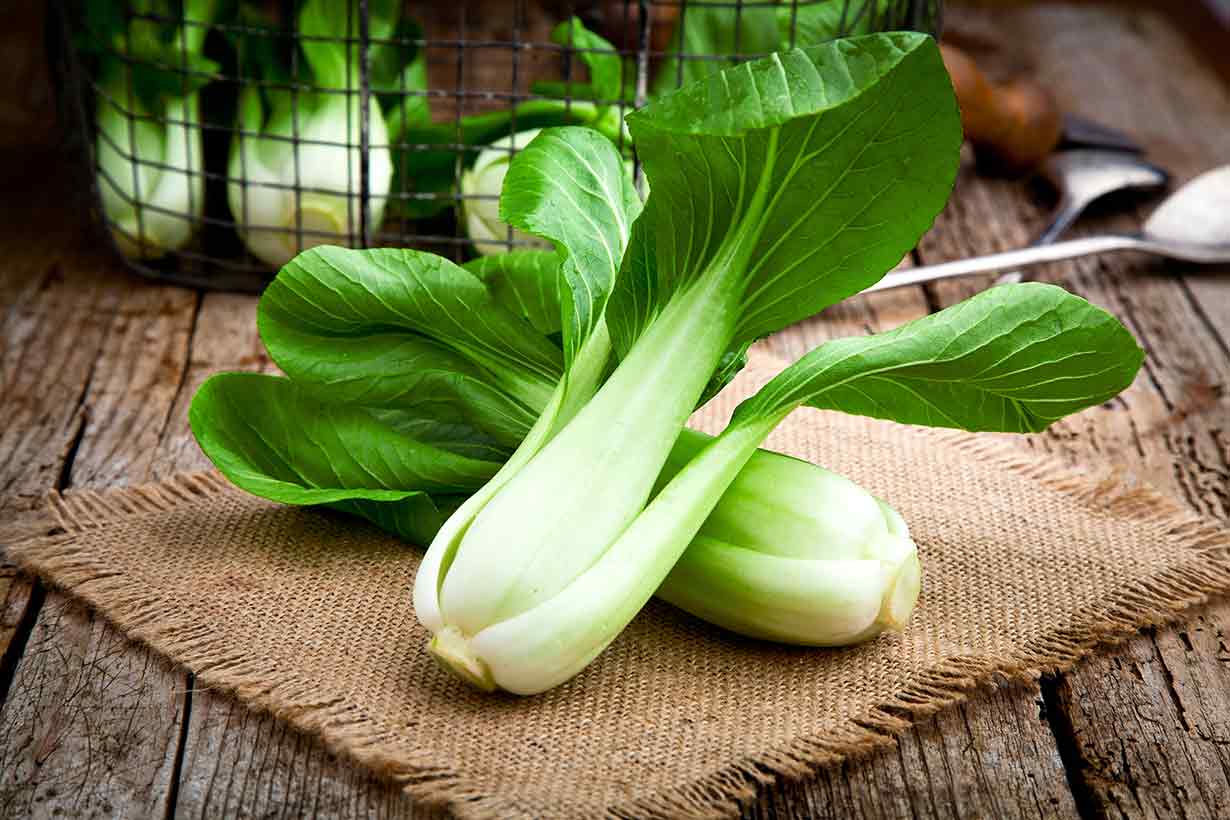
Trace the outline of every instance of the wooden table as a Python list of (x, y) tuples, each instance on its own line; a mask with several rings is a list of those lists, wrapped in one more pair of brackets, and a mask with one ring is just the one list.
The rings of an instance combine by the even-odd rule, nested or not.
[[(1230, 637), (1230, 604), (1209, 605), (1180, 627), (1157, 629), (1035, 684), (1005, 683), (914, 727), (895, 749), (766, 791), (750, 817), (1230, 816)], [(125, 638), (79, 604), (0, 564), (0, 816), (436, 816), (354, 766), (330, 757), (318, 743), (220, 693), (194, 688), (193, 677)], [(0, 206), (0, 521), (22, 515), (51, 488), (119, 486), (207, 466), (189, 434), (185, 409), (205, 376), (220, 369), (270, 369), (255, 333), (253, 298), (152, 285), (128, 275), (92, 241), (48, 157), (26, 152)], [(1123, 397), (1023, 443), (1081, 464), (1115, 465), (1177, 496), (1204, 515), (1230, 520), (1230, 269), (1203, 271), (1126, 256), (1051, 266), (1043, 273), (1122, 317), (1149, 353), (1142, 375)], [(1230, 158), (1230, 34), (1194, 24), (1143, 7), (1071, 3), (988, 12), (957, 8), (949, 13), (949, 28), (977, 52), (999, 44), (989, 63), (1029, 70), (1049, 85), (1066, 106), (1133, 132), (1179, 181)], [(916, 256), (930, 261), (1007, 248), (1024, 243), (1044, 220), (1046, 201), (1020, 183), (979, 177), (966, 168), (951, 204)], [(794, 356), (827, 337), (888, 328), (963, 298), (987, 283), (967, 281), (860, 297), (767, 341), (768, 348)], [(1081, 230), (1131, 227), (1142, 213), (1103, 213), (1082, 223)]]

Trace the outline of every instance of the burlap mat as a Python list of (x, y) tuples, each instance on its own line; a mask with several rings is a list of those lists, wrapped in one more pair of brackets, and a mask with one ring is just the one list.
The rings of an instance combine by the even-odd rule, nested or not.
[[(789, 648), (740, 639), (655, 601), (579, 678), (545, 695), (528, 699), (480, 694), (439, 670), (423, 649), (428, 635), (414, 621), (409, 591), (420, 553), (354, 520), (323, 512), (282, 507), (246, 496), (212, 475), (193, 475), (156, 485), (108, 493), (74, 492), (52, 498), (59, 530), (16, 545), (10, 552), (19, 563), (85, 599), (126, 631), (197, 673), (198, 685), (222, 689), (323, 738), (329, 748), (370, 766), (420, 798), (448, 803), (460, 815), (558, 817), (609, 814), (673, 817), (727, 815), (775, 775), (794, 776), (886, 743), (914, 718), (959, 700), (979, 680), (1066, 666), (1103, 640), (1119, 638), (1230, 587), (1230, 535), (1155, 492), (1072, 472), (995, 438), (938, 432), (803, 410), (785, 423), (767, 445), (834, 468), (890, 501), (907, 519), (921, 550), (925, 575), (920, 607), (908, 631), (844, 651)], [(739, 379), (738, 387), (699, 414), (698, 427), (719, 429), (740, 396), (772, 373), (760, 364)]]

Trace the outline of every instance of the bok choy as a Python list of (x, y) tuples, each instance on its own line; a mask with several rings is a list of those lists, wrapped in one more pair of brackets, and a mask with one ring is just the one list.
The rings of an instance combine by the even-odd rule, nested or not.
[(509, 165), (500, 202), (500, 219), (556, 249), (484, 256), (463, 268), (419, 251), (315, 248), (286, 265), (261, 300), (260, 336), (289, 379), (225, 373), (208, 381), (193, 400), (191, 425), (206, 454), (240, 487), (286, 503), (326, 504), (359, 514), (411, 541), (436, 533), (415, 583), (415, 612), (435, 635), (430, 650), (449, 668), (477, 685), (530, 694), (564, 681), (597, 655), (654, 591), (685, 609), (743, 634), (807, 644), (845, 644), (902, 624), (914, 606), (920, 577), (916, 550), (899, 515), (852, 483), (812, 465), (756, 448), (773, 425), (801, 403), (918, 424), (1027, 432), (1117, 393), (1133, 376), (1141, 357), (1129, 334), (1105, 313), (1055, 287), (1006, 286), (882, 336), (834, 341), (807, 355), (740, 408), (729, 429), (715, 440), (681, 428), (689, 412), (733, 377), (751, 340), (872, 284), (908, 251), (945, 201), (955, 172), (960, 133), (950, 87), (932, 42), (917, 35), (883, 35), (778, 55), (684, 88), (629, 119), (654, 190), (643, 207), (615, 145), (587, 127), (546, 129)]
[(460, 181), (460, 213), (465, 230), (478, 254), (498, 253), (506, 249), (509, 241), (534, 246), (534, 235), (512, 229), (499, 218), (499, 197), (511, 158), (538, 134), (542, 127), (570, 124), (587, 125), (619, 145), (630, 142), (619, 116), (621, 101), (626, 101), (632, 88), (621, 59), (611, 43), (586, 28), (578, 18), (571, 18), (554, 28), (551, 37), (556, 44), (577, 49), (578, 58), (587, 66), (590, 77), (587, 83), (537, 82), (534, 92), (566, 97), (562, 99), (530, 100), (500, 115), (482, 115), (462, 119), (461, 130), (471, 129), (480, 118), (486, 117), (494, 128), (516, 125), (523, 130), (503, 136), (484, 147)]
[(529, 246), (550, 247), (531, 235), (512, 229), (499, 219), (499, 198), (511, 159), (517, 150), (524, 147), (538, 134), (540, 129), (532, 129), (514, 134), (491, 143), (477, 157), (472, 167), (461, 176), (461, 214), (466, 233), (472, 241), (475, 250), (482, 255), (504, 251), (509, 240)]
[[(271, 43), (276, 33), (271, 30), (241, 47), (241, 59), (262, 82), (247, 86), (239, 96), (238, 132), (232, 143), (229, 165), (228, 201), (245, 244), (255, 256), (278, 268), (301, 250), (322, 244), (358, 244), (362, 207), (369, 207), (369, 225), (380, 225), (393, 176), (387, 125), (376, 95), (367, 100), (368, 150), (368, 200), (360, 200), (363, 157), (360, 136), (363, 101), (357, 40), (357, 5), (308, 0), (298, 12), (299, 47), (311, 77), (310, 89), (300, 86), (301, 78), (291, 76)], [(382, 15), (374, 14), (374, 25), (388, 27)]]
[[(490, 483), (460, 506), (437, 534), (419, 571), (414, 590), (416, 614), (434, 636), (430, 649), (443, 664), (480, 686), (527, 694), (545, 690), (575, 675), (607, 645), (660, 585), (761, 441), (794, 407), (803, 402), (906, 421), (977, 429), (1038, 430), (1055, 418), (1116, 394), (1136, 370), (1135, 344), (1113, 319), (1061, 292), (1058, 308), (1034, 287), (1006, 289), (920, 321), (885, 340), (845, 340), (836, 359), (846, 370), (809, 369), (827, 356), (807, 357), (749, 403), (726, 432), (703, 449), (654, 495), (654, 486), (689, 414), (727, 358), (755, 339), (871, 285), (909, 251), (948, 197), (961, 137), (955, 102), (935, 44), (927, 36), (891, 33), (776, 54), (694, 83), (627, 117), (653, 191), (632, 229), (626, 250), (607, 242), (602, 248), (620, 272), (613, 288), (582, 290), (567, 277), (571, 254), (563, 262), (572, 300), (563, 329), (566, 370), (560, 389), (527, 438)], [(509, 192), (549, 200), (567, 185), (581, 202), (595, 196), (595, 187), (574, 181), (596, 171), (576, 150), (570, 175), (540, 190), (506, 179)], [(1046, 371), (1048, 347), (1031, 341), (1067, 328), (1061, 344), (1087, 339), (1093, 350), (1074, 365), (1064, 358), (1058, 378)], [(954, 372), (974, 375), (971, 384), (882, 376), (945, 366), (967, 354), (986, 368), (970, 371), (966, 360)], [(593, 353), (608, 332), (620, 362), (593, 394)], [(561, 224), (558, 209), (546, 209), (544, 220)], [(975, 356), (981, 348), (1005, 353), (994, 359)], [(600, 234), (591, 221), (572, 230)], [(971, 315), (973, 332), (954, 332)], [(807, 375), (810, 392), (794, 384)]]
[[(204, 207), (204, 178), (198, 92), (218, 69), (215, 63), (202, 55), (205, 36), (214, 13), (214, 0), (192, 0), (184, 4), (182, 23), (166, 27), (158, 19), (171, 13), (170, 4), (147, 0), (134, 4), (132, 17), (126, 20), (113, 5), (91, 10), (93, 35), (112, 47), (100, 54), (96, 120), (96, 147), (100, 198), (115, 241), (125, 255), (134, 258), (154, 258), (182, 247), (193, 235), (202, 218)], [(115, 54), (128, 54), (132, 62), (122, 61)]]

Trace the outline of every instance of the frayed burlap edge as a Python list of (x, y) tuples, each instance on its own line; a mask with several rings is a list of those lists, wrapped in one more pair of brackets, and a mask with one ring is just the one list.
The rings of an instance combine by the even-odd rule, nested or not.
[[(936, 442), (1035, 481), (1104, 514), (1147, 524), (1166, 524), (1165, 536), (1190, 555), (1184, 562), (1129, 585), (1099, 606), (1079, 610), (1071, 625), (1027, 643), (1011, 656), (1000, 658), (953, 657), (904, 684), (896, 694), (839, 729), (802, 738), (742, 759), (698, 780), (608, 809), (608, 815), (659, 818), (708, 818), (735, 815), (762, 788), (780, 778), (800, 778), (826, 766), (891, 745), (896, 735), (918, 720), (967, 699), (971, 690), (997, 679), (1035, 680), (1043, 673), (1068, 669), (1099, 646), (1123, 642), (1143, 628), (1175, 621), (1184, 610), (1230, 590), (1230, 532), (1150, 488), (1126, 486), (1116, 473), (1090, 477), (1054, 460), (1030, 454), (997, 438), (973, 438), (958, 431), (926, 431)], [(154, 513), (234, 488), (215, 473), (185, 474), (163, 483), (111, 491), (52, 493), (48, 502), (55, 523), (9, 547), (12, 559), (107, 614), (128, 637), (145, 643), (175, 661), (206, 656), (214, 660), (190, 667), (201, 685), (224, 691), (321, 739), (330, 751), (370, 768), (423, 802), (447, 805), (461, 817), (492, 818), (524, 813), (525, 808), (468, 782), (464, 775), (432, 760), (427, 749), (410, 762), (393, 732), (339, 696), (322, 698), (319, 682), (281, 679), (258, 658), (245, 657), (222, 643), (206, 624), (169, 620), (156, 598), (132, 593), (119, 573), (94, 564), (83, 550), (73, 548), (78, 535), (115, 519)]]

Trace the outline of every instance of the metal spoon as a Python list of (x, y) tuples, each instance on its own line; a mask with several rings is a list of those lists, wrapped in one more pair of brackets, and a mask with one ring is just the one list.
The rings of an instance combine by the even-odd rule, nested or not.
[(1224, 165), (1200, 175), (1167, 197), (1152, 214), (1138, 234), (1112, 234), (1063, 241), (1057, 243), (901, 271), (888, 276), (863, 292), (1033, 265), (1113, 251), (1135, 250), (1181, 260), (1206, 264), (1230, 262), (1230, 165)]
[[(1151, 192), (1164, 188), (1169, 180), (1166, 172), (1137, 155), (1118, 151), (1085, 149), (1064, 151), (1053, 154), (1044, 162), (1040, 172), (1058, 190), (1060, 197), (1051, 221), (1032, 243), (1031, 247), (1053, 244), (1092, 202), (1113, 193), (1130, 191)], [(994, 284), (1022, 282), (1026, 275), (1020, 271), (1011, 271), (1000, 276)]]

